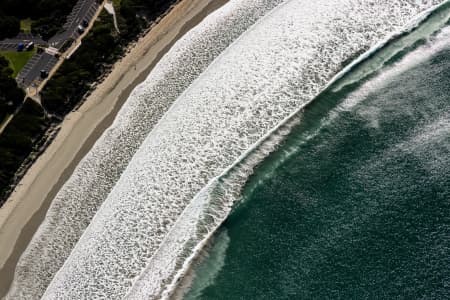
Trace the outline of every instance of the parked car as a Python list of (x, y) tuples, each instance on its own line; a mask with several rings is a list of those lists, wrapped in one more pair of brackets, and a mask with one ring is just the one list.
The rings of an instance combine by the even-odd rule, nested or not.
[(80, 34), (84, 33), (85, 29), (82, 25), (79, 25), (77, 28), (77, 32)]
[(34, 46), (34, 42), (30, 41), (30, 42), (26, 44), (25, 49), (26, 51), (30, 51), (33, 50)]
[(40, 73), (40, 77), (43, 79), (47, 78), (49, 74), (48, 71), (44, 70), (41, 70)]

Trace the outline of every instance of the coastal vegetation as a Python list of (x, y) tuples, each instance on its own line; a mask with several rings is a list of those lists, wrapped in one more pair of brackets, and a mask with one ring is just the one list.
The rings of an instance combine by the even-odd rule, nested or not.
[(73, 108), (90, 88), (92, 83), (99, 77), (121, 52), (118, 46), (119, 40), (117, 34), (114, 33), (114, 27), (112, 17), (103, 11), (92, 29), (84, 39), (82, 45), (74, 55), (61, 66), (42, 91), (42, 103), (48, 112), (62, 117)]
[(119, 0), (121, 1), (114, 1), (119, 4), (118, 10), (119, 14), (119, 26), (121, 30), (121, 35), (125, 43), (135, 39), (143, 29), (147, 27), (150, 22), (155, 20), (169, 8), (177, 0)]
[[(123, 55), (127, 46), (138, 38), (150, 25), (154, 21), (164, 13), (177, 0), (117, 0), (113, 2), (116, 11), (120, 33), (115, 30), (112, 16), (103, 11), (77, 51), (60, 67), (41, 92), (42, 107), (37, 103), (29, 99), (18, 109), (24, 98), (24, 92), (18, 88), (13, 78), (21, 69), (26, 58), (23, 53), (5, 53), (0, 53), (0, 121), (2, 121), (17, 110), (16, 115), (0, 135), (0, 205), (5, 201), (18, 177), (17, 172), (32, 152), (37, 150), (39, 142), (47, 130), (54, 124), (61, 121), (65, 115), (77, 106), (100, 78), (106, 74), (116, 60)], [(0, 39), (15, 36), (20, 30), (40, 35), (47, 40), (61, 29), (76, 0), (5, 0), (0, 2)], [(67, 41), (67, 49), (71, 41)], [(57, 116), (52, 118), (47, 116)]]
[(148, 27), (150, 22), (154, 20), (167, 10), (174, 1), (164, 1), (123, 0), (114, 2), (120, 5), (116, 9), (118, 13), (118, 19), (120, 34), (115, 30), (112, 17), (103, 11), (95, 23), (92, 29), (85, 38), (81, 46), (73, 56), (65, 62), (48, 83), (42, 91), (42, 104), (49, 113), (62, 117), (73, 109), (90, 89), (95, 81), (107, 71), (116, 59), (122, 55), (126, 46), (131, 42), (137, 39), (139, 35), (144, 29)]
[(20, 29), (21, 31), (26, 33), (30, 33), (31, 31), (32, 20), (29, 18), (24, 19), (20, 20)]
[(2, 0), (0, 3), (0, 16), (3, 14), (4, 17), (0, 17), (0, 34), (0, 38), (16, 36), (21, 27), (21, 23), (20, 20), (27, 19), (32, 20), (22, 24), (22, 28), (26, 31), (29, 27), (32, 33), (41, 35), (44, 39), (48, 39), (58, 32), (61, 28), (77, 0)]
[[(2, 123), (6, 116), (14, 112), (17, 107), (21, 104), (24, 98), (24, 92), (18, 87), (16, 82), (13, 78), (12, 75), (14, 72), (10, 67), (9, 61), (0, 55), (0, 123)], [(2, 158), (1, 154), (0, 158)]]
[[(32, 33), (41, 35), (43, 39), (47, 40), (59, 31), (65, 22), (68, 15), (78, 0), (2, 0), (0, 3), (0, 39), (17, 35), (22, 28), (24, 32), (31, 30)], [(133, 39), (150, 21), (154, 20), (172, 4), (176, 1), (173, 0), (114, 0), (113, 2), (119, 12), (120, 24), (124, 32), (123, 37), (126, 39)]]
[(9, 65), (13, 72), (11, 75), (11, 77), (15, 78), (20, 71), (25, 65), (28, 61), (36, 52), (36, 48), (31, 49), (33, 50), (27, 51), (20, 51), (22, 52), (14, 51), (0, 51), (0, 56), (4, 56), (9, 62)]
[[(13, 181), (16, 172), (24, 161), (30, 154), (36, 146), (36, 143), (49, 127), (49, 121), (45, 116), (44, 112), (41, 106), (31, 99), (27, 99), (19, 111), (5, 129), (0, 136), (0, 194), (3, 201), (9, 190), (10, 185)], [(0, 88), (0, 92), (4, 90)]]
[(6, 38), (10, 38), (15, 36), (19, 33), (20, 29), (20, 20), (17, 18), (13, 16), (6, 16), (0, 7), (0, 40)]

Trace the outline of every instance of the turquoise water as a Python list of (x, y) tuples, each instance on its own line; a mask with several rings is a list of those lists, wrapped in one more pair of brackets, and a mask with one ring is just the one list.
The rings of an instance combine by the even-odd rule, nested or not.
[(218, 233), (209, 255), (196, 269), (196, 278), (191, 289), (185, 299), (450, 299), (450, 35), (426, 43), (392, 62), (370, 78), (348, 86), (338, 92), (326, 91), (306, 109), (301, 123), (277, 152), (264, 161), (247, 184), (243, 193), (244, 201), (233, 212)]

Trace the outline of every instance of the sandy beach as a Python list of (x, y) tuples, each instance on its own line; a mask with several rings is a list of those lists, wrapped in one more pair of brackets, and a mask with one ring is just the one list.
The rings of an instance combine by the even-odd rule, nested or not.
[(0, 298), (6, 294), (13, 279), (15, 265), (42, 221), (52, 200), (60, 188), (70, 176), (77, 164), (90, 149), (103, 132), (109, 126), (135, 86), (144, 80), (157, 62), (183, 34), (203, 20), (208, 14), (227, 2), (227, 0), (183, 0), (173, 7), (169, 13), (165, 16), (143, 37), (129, 50), (125, 57), (115, 64), (111, 72), (78, 109), (68, 115), (61, 125), (61, 129), (54, 140), (28, 171), (4, 205), (0, 210), (0, 290)]

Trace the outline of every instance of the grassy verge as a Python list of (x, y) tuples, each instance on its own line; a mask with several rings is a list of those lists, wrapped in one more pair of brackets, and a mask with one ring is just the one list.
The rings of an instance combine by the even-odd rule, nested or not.
[(21, 105), (24, 99), (25, 95), (22, 89), (19, 88), (15, 80), (12, 76), (14, 72), (10, 67), (10, 62), (4, 57), (0, 54), (0, 121), (2, 124), (7, 116), (13, 114), (17, 108)]
[(37, 140), (41, 138), (44, 133), (48, 128), (49, 122), (46, 118), (41, 107), (31, 99), (27, 99), (20, 110), (11, 121), (0, 136), (0, 189), (1, 201), (5, 199), (15, 179), (15, 174), (23, 162), (30, 154), (33, 150)]
[(29, 33), (31, 32), (31, 28), (32, 20), (29, 18), (25, 19), (20, 20), (20, 29), (22, 32)]
[(112, 0), (113, 5), (116, 10), (120, 9), (121, 0)]
[(15, 51), (0, 51), (0, 55), (4, 56), (9, 62), (10, 63), (10, 67), (13, 71), (12, 77), (15, 78), (20, 71), (25, 65), (32, 56), (36, 53), (36, 49), (34, 49), (30, 51), (23, 51), (19, 52)]

